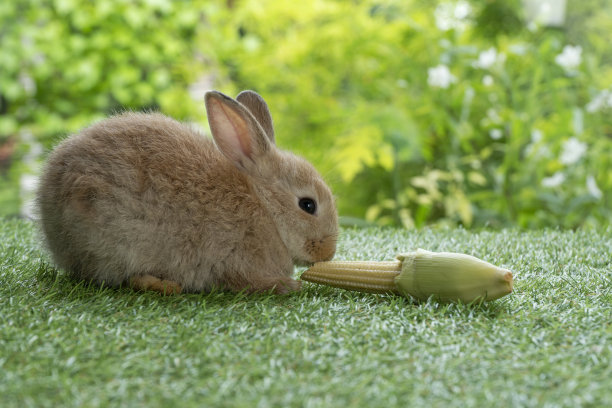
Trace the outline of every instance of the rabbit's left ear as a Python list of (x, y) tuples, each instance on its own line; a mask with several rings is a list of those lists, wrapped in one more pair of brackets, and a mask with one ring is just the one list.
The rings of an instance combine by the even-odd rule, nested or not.
[(268, 107), (264, 99), (260, 95), (253, 91), (249, 90), (245, 90), (237, 96), (236, 100), (245, 106), (251, 113), (259, 123), (265, 132), (272, 144), (275, 144), (275, 136), (272, 118)]
[(231, 98), (217, 91), (210, 91), (205, 94), (205, 102), (210, 129), (217, 146), (222, 153), (240, 169), (248, 173), (252, 173), (256, 171), (257, 164), (272, 147), (270, 142), (262, 127), (247, 108)]

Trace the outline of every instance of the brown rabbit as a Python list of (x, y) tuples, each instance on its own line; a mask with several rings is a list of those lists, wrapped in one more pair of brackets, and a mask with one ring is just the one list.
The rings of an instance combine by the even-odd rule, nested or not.
[(132, 287), (170, 293), (208, 291), (216, 287), (236, 291), (274, 291), (278, 294), (300, 289), (300, 283), (291, 278), (294, 263), (308, 263), (331, 259), (335, 252), (338, 225), (336, 208), (330, 190), (313, 167), (303, 159), (276, 147), (271, 117), (265, 101), (253, 91), (243, 91), (235, 100), (218, 92), (210, 91), (205, 96), (208, 119), (214, 142), (189, 126), (160, 114), (126, 113), (103, 120), (61, 142), (50, 155), (41, 179), (37, 198), (43, 233), (56, 264), (76, 277), (113, 287), (129, 282)]

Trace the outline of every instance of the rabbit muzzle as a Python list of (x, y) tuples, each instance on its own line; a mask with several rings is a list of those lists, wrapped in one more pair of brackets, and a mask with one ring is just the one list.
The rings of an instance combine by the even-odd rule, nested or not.
[(322, 238), (311, 239), (307, 240), (304, 247), (305, 251), (308, 255), (308, 261), (312, 262), (327, 261), (331, 260), (335, 254), (337, 237), (336, 235), (329, 235), (329, 236)]

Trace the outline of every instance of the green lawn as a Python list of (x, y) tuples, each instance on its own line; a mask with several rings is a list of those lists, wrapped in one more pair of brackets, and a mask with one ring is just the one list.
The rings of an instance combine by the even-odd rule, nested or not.
[(414, 407), (517, 406), (547, 407), (612, 406), (612, 228), (598, 232), (531, 231), (399, 230), (388, 229), (342, 230), (336, 259), (392, 259), (396, 252), (418, 248), (464, 252), (513, 270), (515, 277), (515, 293), (490, 304), (470, 306), (430, 302), (417, 304), (399, 297), (355, 293), (305, 283), (302, 293), (281, 297), (262, 295), (249, 297), (220, 293), (163, 297), (150, 293), (100, 289), (72, 281), (48, 265), (48, 257), (41, 251), (33, 224), (16, 220), (0, 220), (0, 407), (49, 406), (196, 406)]

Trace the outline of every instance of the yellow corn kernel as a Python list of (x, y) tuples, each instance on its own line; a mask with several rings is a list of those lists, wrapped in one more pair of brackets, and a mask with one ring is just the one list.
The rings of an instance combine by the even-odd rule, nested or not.
[(301, 275), (301, 279), (307, 281), (345, 289), (373, 293), (399, 293), (395, 283), (395, 278), (400, 274), (401, 268), (401, 262), (397, 261), (378, 262), (370, 261), (329, 261), (316, 263)]

